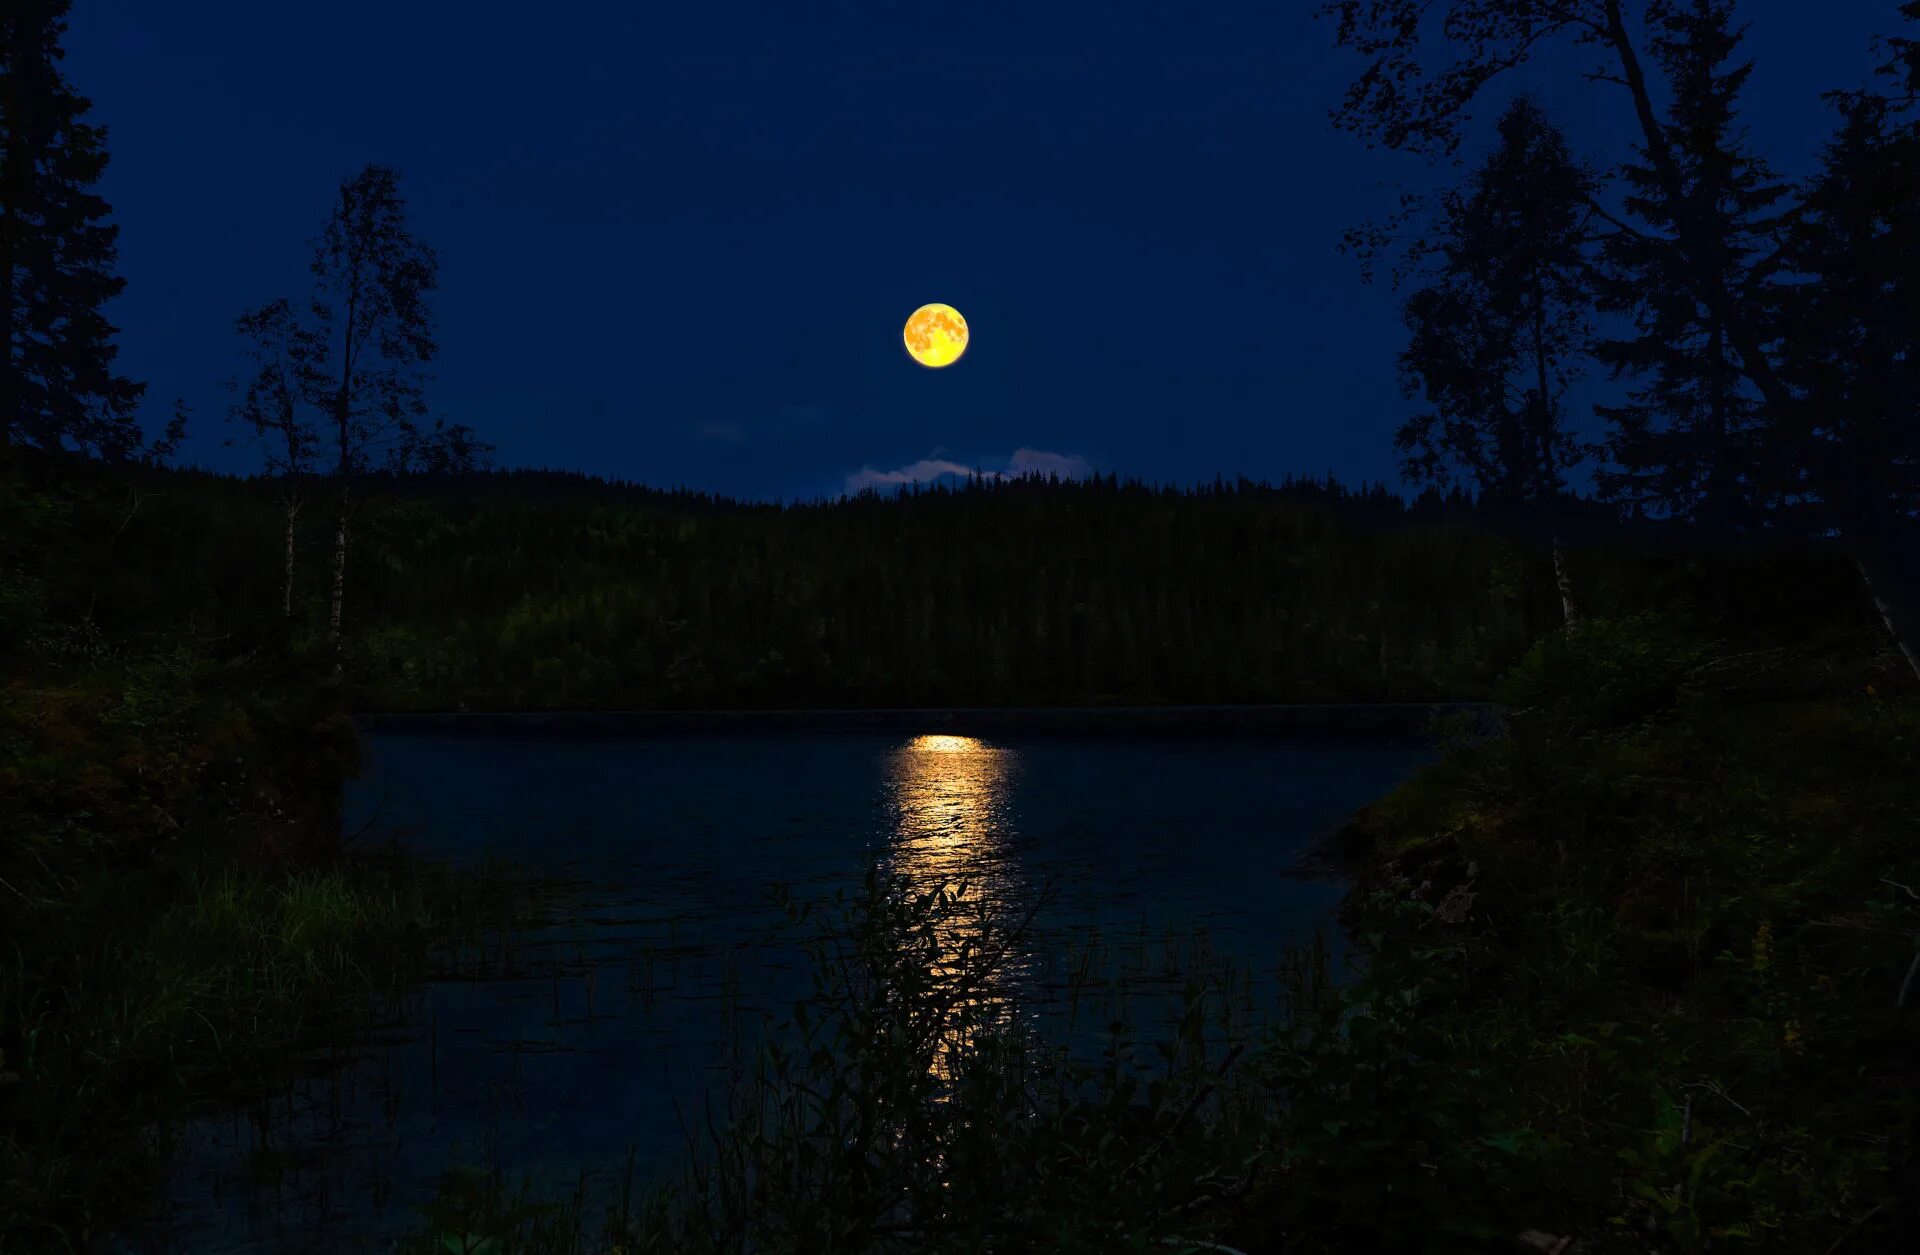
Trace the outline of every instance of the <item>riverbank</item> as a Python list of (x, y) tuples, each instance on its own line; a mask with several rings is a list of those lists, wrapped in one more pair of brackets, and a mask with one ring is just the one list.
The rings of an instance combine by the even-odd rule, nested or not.
[(1448, 702), (1046, 707), (968, 707), (727, 710), (371, 712), (357, 715), (356, 724), (367, 732), (490, 736), (505, 733), (574, 736), (682, 736), (703, 734), (853, 732), (990, 736), (1004, 734), (1090, 736), (1096, 735), (1353, 736), (1420, 735), (1438, 720), (1465, 720), (1482, 727), (1496, 726), (1500, 708), (1492, 702)]
[(1910, 982), (1920, 941), (1920, 695), (1890, 658), (1860, 679), (1779, 650), (1732, 656), (1665, 620), (1597, 622), (1542, 643), (1501, 686), (1511, 711), (1511, 734), (1456, 750), (1357, 818), (1365, 865), (1348, 917), (1377, 946), (1379, 973), (1406, 986), (1419, 1017), (1405, 1031), (1405, 1095), (1445, 1119), (1368, 1166), (1383, 1178), (1444, 1183), (1428, 1220), (1516, 1231), (1523, 1225), (1578, 1239), (1585, 1251), (1771, 1249), (1802, 1251), (1911, 1249), (1920, 1239), (1915, 1151), (1920, 1015)]

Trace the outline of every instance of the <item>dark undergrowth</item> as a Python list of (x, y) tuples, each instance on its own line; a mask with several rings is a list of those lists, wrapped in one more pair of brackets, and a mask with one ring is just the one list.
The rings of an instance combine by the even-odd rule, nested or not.
[(359, 851), (341, 839), (337, 798), (355, 757), (350, 722), (325, 680), (325, 661), (300, 647), (286, 626), (196, 585), (162, 554), (194, 537), (144, 525), (157, 510), (153, 486), (82, 479), (49, 485), (0, 478), (0, 1250), (84, 1251), (147, 1196), (171, 1123), (207, 1106), (253, 1096), (322, 1061), (423, 970), (437, 947), (513, 909), (502, 880), (412, 864), (388, 851)]
[(350, 860), (331, 867), (265, 869), (213, 862), (83, 878), (54, 920), (35, 921), (8, 947), (0, 973), (0, 1023), (6, 1024), (6, 1080), (0, 1087), (0, 1228), (11, 1250), (87, 1250), (94, 1238), (140, 1205), (167, 1147), (168, 1127), (201, 1110), (258, 1097), (307, 1070), (326, 1067), (368, 1024), (390, 1014), (404, 990), (424, 974), (434, 945), (483, 916), (474, 883), (454, 875), (368, 860)]

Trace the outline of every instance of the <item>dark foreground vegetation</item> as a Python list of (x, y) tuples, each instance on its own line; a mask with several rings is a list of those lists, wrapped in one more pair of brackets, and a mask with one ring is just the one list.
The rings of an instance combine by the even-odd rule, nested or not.
[(0, 1249), (86, 1250), (146, 1195), (170, 1125), (207, 1105), (264, 1095), (315, 1052), (344, 1044), (428, 966), (431, 950), (498, 916), (503, 899), (490, 883), (343, 846), (337, 795), (355, 754), (351, 723), (314, 659), (189, 574), (172, 545), (191, 546), (138, 480), (35, 483), (9, 473), (0, 479), (0, 1007)]

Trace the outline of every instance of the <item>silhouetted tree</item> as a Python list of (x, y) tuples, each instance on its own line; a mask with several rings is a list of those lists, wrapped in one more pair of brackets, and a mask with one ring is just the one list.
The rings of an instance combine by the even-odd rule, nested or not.
[(352, 484), (379, 453), (385, 453), (415, 431), (424, 413), (422, 368), (437, 350), (426, 296), (436, 285), (437, 262), (433, 250), (411, 233), (394, 169), (372, 163), (341, 183), (337, 202), (313, 253), (312, 335), (323, 350), (312, 375), (312, 401), (325, 412), (336, 454), (334, 473), (338, 506), (328, 632), (337, 651), (342, 629)]
[(191, 411), (183, 398), (175, 398), (172, 412), (160, 438), (147, 444), (141, 455), (142, 462), (149, 467), (157, 467), (165, 465), (175, 457), (184, 438), (191, 418)]
[[(1495, 507), (1551, 517), (1566, 487), (1565, 472), (1583, 456), (1567, 426), (1564, 397), (1577, 374), (1589, 334), (1584, 227), (1591, 180), (1537, 104), (1524, 97), (1514, 101), (1498, 122), (1498, 143), (1461, 192), (1444, 198), (1433, 249), (1440, 259), (1432, 284), (1414, 293), (1404, 308), (1412, 339), (1400, 358), (1408, 389), (1433, 407), (1404, 424), (1396, 439), (1409, 479), (1446, 486), (1461, 474)], [(1550, 544), (1564, 618), (1570, 624), (1577, 616), (1564, 555), (1556, 533)]]
[[(1880, 70), (1881, 74), (1895, 80), (1898, 85), (1888, 103), (1895, 107), (1909, 107), (1920, 103), (1920, 39), (1910, 34), (1892, 36), (1888, 42), (1893, 56)], [(1910, 23), (1920, 24), (1920, 0), (1907, 0), (1898, 11)]]
[(404, 473), (410, 472), (434, 476), (458, 475), (490, 466), (495, 447), (468, 425), (436, 419), (430, 429), (403, 419), (397, 439), (389, 454), (388, 469)]
[(1681, 211), (1701, 223), (1716, 242), (1714, 284), (1744, 304), (1740, 314), (1771, 344), (1778, 333), (1762, 307), (1771, 289), (1753, 270), (1762, 257), (1775, 254), (1773, 208), (1789, 191), (1743, 145), (1737, 131), (1737, 103), (1752, 66), (1727, 64), (1740, 44), (1727, 0), (1693, 0), (1663, 11), (1651, 47), (1673, 90), (1668, 117), (1661, 127), (1683, 190), (1679, 206), (1667, 200), (1643, 145), (1640, 162), (1625, 166), (1626, 207), (1641, 226), (1622, 226), (1605, 241), (1601, 308), (1633, 318), (1637, 336), (1603, 341), (1595, 352), (1615, 376), (1640, 381), (1623, 404), (1595, 406), (1613, 428), (1605, 446), (1612, 464), (1598, 474), (1599, 490), (1610, 500), (1696, 522), (1716, 532), (1758, 526), (1766, 508), (1786, 498), (1794, 459), (1780, 455), (1789, 433), (1769, 421), (1735, 354), (1726, 310), (1702, 302), (1688, 262), (1672, 245)]
[[(1337, 125), (1390, 148), (1442, 156), (1456, 153), (1476, 101), (1489, 84), (1556, 42), (1591, 49), (1597, 58), (1587, 77), (1599, 89), (1614, 91), (1637, 134), (1645, 176), (1618, 215), (1596, 201), (1593, 212), (1617, 230), (1640, 233), (1650, 248), (1663, 251), (1662, 270), (1698, 304), (1698, 325), (1716, 329), (1723, 340), (1721, 360), (1736, 364), (1788, 461), (1809, 434), (1802, 424), (1809, 411), (1780, 367), (1782, 348), (1772, 316), (1779, 304), (1768, 290), (1788, 263), (1787, 227), (1805, 205), (1790, 205), (1776, 215), (1773, 247), (1761, 254), (1753, 241), (1728, 236), (1741, 217), (1728, 215), (1725, 199), (1702, 196), (1703, 181), (1689, 177), (1686, 154), (1676, 147), (1676, 120), (1662, 120), (1661, 99), (1679, 97), (1674, 82), (1659, 91), (1636, 43), (1628, 0), (1325, 0), (1320, 11), (1336, 20), (1338, 42), (1360, 53), (1365, 63), (1334, 114)], [(1659, 38), (1672, 38), (1687, 16), (1711, 18), (1726, 5), (1699, 0), (1645, 0), (1636, 13)], [(1395, 229), (1418, 211), (1418, 198), (1407, 197), (1389, 220), (1352, 229), (1348, 242), (1365, 258), (1392, 242)], [(1920, 629), (1897, 612), (1885, 621), (1920, 674)], [(1895, 44), (1895, 67), (1911, 92), (1919, 56), (1908, 39)], [(1859, 567), (1876, 602), (1899, 604), (1903, 594), (1875, 582), (1877, 568), (1868, 560)], [(1849, 539), (1870, 549), (1882, 542), (1863, 533), (1871, 522), (1857, 519), (1845, 529)], [(1696, 39), (1726, 24), (1722, 18), (1695, 24)], [(1900, 10), (1911, 19), (1920, 13), (1910, 2)]]
[(1912, 558), (1911, 530), (1920, 505), (1920, 125), (1898, 114), (1899, 100), (1866, 92), (1836, 96), (1843, 123), (1828, 147), (1790, 240), (1788, 269), (1798, 277), (1782, 298), (1783, 320), (1792, 330), (1783, 347), (1783, 370), (1805, 400), (1799, 423), (1803, 491), (1795, 506), (1800, 530), (1813, 533), (1842, 532), (1854, 536), (1857, 560), (1882, 616), (1920, 673), (1920, 623), (1913, 622), (1913, 573), (1898, 566)]
[(232, 385), (240, 394), (230, 411), (231, 418), (260, 441), (267, 469), (278, 481), (284, 526), (284, 560), (281, 601), (282, 615), (292, 617), (296, 545), (296, 527), (309, 477), (315, 469), (320, 440), (304, 398), (314, 392), (323, 348), (297, 319), (289, 302), (282, 298), (246, 312), (236, 320), (236, 330), (245, 342), (244, 351), (254, 367), (244, 386)]
[(114, 272), (118, 227), (108, 222), (109, 206), (94, 190), (108, 161), (105, 129), (85, 120), (91, 103), (75, 91), (59, 70), (69, 0), (11, 0), (0, 12), (0, 347), (0, 448), (19, 438), (46, 448), (78, 447), (114, 459), (134, 454), (142, 439), (133, 413), (145, 387), (115, 373), (115, 330), (101, 311), (125, 284)]

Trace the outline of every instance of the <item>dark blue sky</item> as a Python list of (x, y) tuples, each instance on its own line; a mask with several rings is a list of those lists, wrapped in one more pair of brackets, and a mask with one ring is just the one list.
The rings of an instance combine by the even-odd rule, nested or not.
[[(1350, 68), (1308, 0), (1205, 4), (515, 4), (340, 0), (328, 5), (76, 0), (67, 70), (111, 131), (113, 200), (129, 291), (113, 307), (129, 372), (151, 382), (151, 416), (182, 395), (201, 417), (188, 459), (237, 470), (246, 453), (222, 448), (223, 379), (236, 369), (230, 320), (249, 303), (303, 291), (308, 250), (340, 177), (370, 159), (399, 167), (418, 228), (442, 259), (432, 410), (481, 429), (509, 464), (564, 467), (757, 497), (834, 494), (856, 477), (944, 460), (990, 468), (1080, 465), (1160, 481), (1332, 471), (1347, 479), (1393, 477), (1390, 433), (1409, 408), (1396, 386), (1397, 298), (1335, 252), (1342, 227), (1386, 207), (1395, 183), (1421, 177), (1411, 160), (1371, 153), (1325, 121)], [(1870, 33), (1891, 25), (1894, 0), (1752, 0), (1750, 126), (1780, 167), (1801, 171), (1826, 129), (1818, 93), (1862, 79)], [(1625, 135), (1616, 101), (1574, 79), (1571, 57), (1533, 71), (1528, 80), (1593, 156), (1617, 155)], [(953, 369), (926, 371), (905, 358), (898, 332), (908, 313), (933, 299), (958, 306), (974, 332), (968, 355)]]

